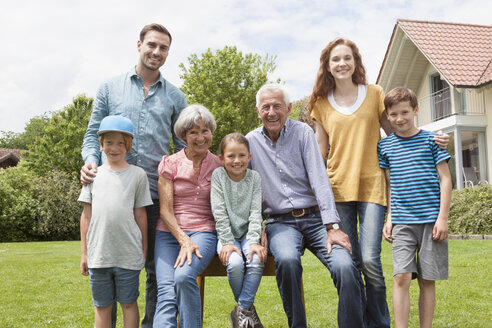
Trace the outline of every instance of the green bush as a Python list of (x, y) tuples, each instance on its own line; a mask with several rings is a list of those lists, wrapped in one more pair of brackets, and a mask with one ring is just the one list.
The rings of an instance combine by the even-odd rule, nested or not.
[(43, 176), (38, 176), (22, 167), (0, 170), (0, 242), (48, 240), (69, 240), (78, 239), (79, 233), (79, 220), (82, 206), (76, 202), (81, 187), (78, 181), (70, 177), (69, 173), (57, 171), (51, 171)]
[(74, 179), (69, 173), (60, 171), (51, 171), (44, 176), (35, 177), (35, 182), (32, 189), (33, 195), (36, 199), (36, 204), (35, 231), (39, 238), (43, 240), (76, 240), (79, 236), (79, 222), (82, 206), (77, 200), (81, 189), (81, 185), (79, 181)]
[(33, 181), (27, 170), (17, 167), (5, 169), (0, 169), (0, 242), (15, 241), (27, 241), (34, 240), (33, 221), (35, 215), (36, 201), (32, 196), (31, 190)]
[(492, 234), (492, 185), (481, 185), (476, 187), (453, 191), (450, 209), (448, 225), (449, 225), (449, 232), (453, 234)]

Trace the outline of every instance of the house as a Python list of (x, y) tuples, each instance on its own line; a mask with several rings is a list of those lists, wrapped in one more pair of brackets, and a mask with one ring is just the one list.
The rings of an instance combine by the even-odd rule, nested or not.
[(0, 148), (0, 168), (6, 168), (14, 166), (18, 165), (17, 164), (21, 158), (21, 151), (23, 150), (15, 149), (10, 149)]
[(454, 188), (461, 189), (481, 182), (490, 181), (492, 169), (492, 26), (452, 23), (409, 20), (397, 19), (377, 80), (386, 93), (394, 87), (402, 86), (413, 90), (417, 95), (419, 102), (419, 111), (416, 124), (422, 129), (434, 131), (442, 130), (450, 135), (448, 150), (452, 157), (449, 163)]

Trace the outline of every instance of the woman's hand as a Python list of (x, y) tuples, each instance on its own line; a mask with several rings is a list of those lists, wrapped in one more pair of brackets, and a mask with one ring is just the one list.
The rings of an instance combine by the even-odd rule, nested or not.
[(259, 244), (250, 244), (249, 257), (249, 261), (251, 264), (253, 253), (255, 253), (258, 255), (260, 264), (261, 263), (266, 263), (267, 257), (267, 252), (266, 248)]
[(436, 136), (435, 134), (434, 140), (437, 145), (442, 149), (446, 149), (449, 143), (449, 135), (441, 131), (440, 130)]
[(383, 228), (383, 233), (384, 239), (390, 243), (394, 242), (393, 241), (392, 236), (392, 230), (393, 226), (390, 215), (388, 215), (387, 220)]
[(192, 257), (194, 253), (198, 258), (202, 258), (199, 248), (191, 239), (189, 236), (185, 235), (183, 238), (183, 242), (180, 242), (181, 246), (181, 248), (175, 263), (174, 268), (177, 268), (178, 266), (182, 267), (186, 261), (188, 265), (191, 265), (192, 261)]
[(238, 256), (242, 256), (242, 254), (238, 247), (233, 244), (225, 244), (227, 245), (223, 245), (221, 249), (219, 254), (219, 258), (223, 265), (226, 266), (229, 260), (229, 258), (232, 252), (236, 252), (240, 255)]

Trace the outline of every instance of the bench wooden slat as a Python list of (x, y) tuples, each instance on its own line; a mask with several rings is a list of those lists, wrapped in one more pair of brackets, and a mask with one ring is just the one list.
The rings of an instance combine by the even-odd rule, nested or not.
[[(208, 266), (201, 275), (197, 277), (197, 282), (200, 290), (201, 306), (201, 317), (203, 323), (204, 307), (205, 277), (227, 276), (226, 267), (221, 262), (218, 256), (216, 255)], [(275, 269), (276, 269), (273, 255), (268, 255), (267, 260), (263, 273), (263, 276), (275, 276)], [(305, 309), (305, 302), (304, 295), (303, 282), (301, 278), (301, 282), (302, 302)]]

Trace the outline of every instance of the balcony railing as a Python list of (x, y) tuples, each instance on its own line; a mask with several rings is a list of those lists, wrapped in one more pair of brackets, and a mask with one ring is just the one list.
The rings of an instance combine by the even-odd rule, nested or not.
[[(436, 121), (452, 115), (460, 114), (461, 115), (485, 115), (485, 99), (484, 94), (481, 90), (473, 89), (463, 89), (459, 93), (448, 87), (433, 93), (428, 96), (419, 99), (419, 106), (422, 113), (430, 113), (430, 118), (421, 118), (419, 121), (424, 124)], [(453, 93), (457, 95), (455, 99), (455, 106), (457, 107), (454, 111), (452, 107), (451, 97)]]
[(463, 92), (459, 93), (460, 105), (458, 111), (460, 115), (485, 115), (486, 111), (485, 102), (485, 96), (483, 90), (478, 89), (464, 89)]

